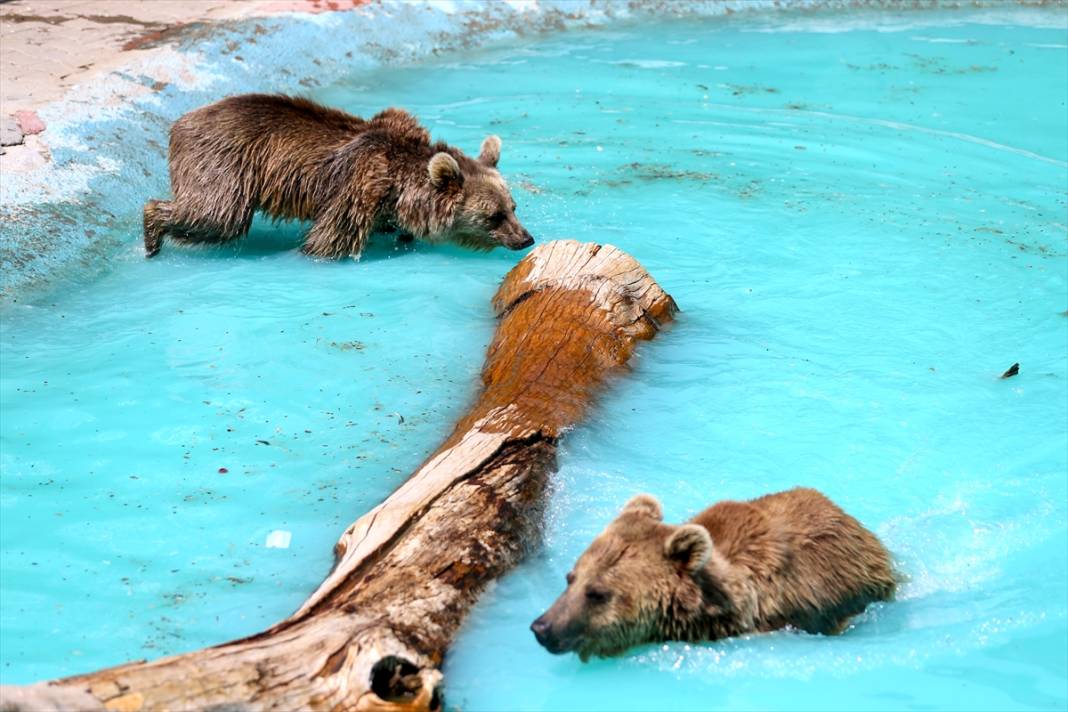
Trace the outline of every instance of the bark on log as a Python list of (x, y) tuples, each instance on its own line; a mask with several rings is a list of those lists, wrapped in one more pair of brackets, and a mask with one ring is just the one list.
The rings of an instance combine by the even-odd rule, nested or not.
[(649, 339), (677, 310), (674, 302), (631, 256), (613, 247), (559, 240), (537, 247), (506, 276), (492, 304), (501, 320), (485, 360), (480, 397), (437, 451), (395, 493), (347, 528), (336, 546), (337, 564), (322, 584), (292, 616), (260, 634), (207, 649), (149, 662), (138, 662), (23, 688), (8, 688), (1, 697), (5, 709), (85, 708), (137, 712), (144, 710), (352, 710), (390, 712), (440, 709), (440, 666), (449, 643), (466, 612), (486, 585), (516, 563), (538, 531), (547, 475), (554, 468), (556, 443), (564, 429), (580, 420), (605, 378), (628, 360), (638, 340)]

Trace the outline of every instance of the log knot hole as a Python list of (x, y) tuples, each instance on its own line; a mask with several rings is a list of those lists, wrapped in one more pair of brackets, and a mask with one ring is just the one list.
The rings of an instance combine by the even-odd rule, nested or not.
[(370, 675), (370, 689), (384, 705), (375, 704), (370, 709), (388, 710), (400, 705), (405, 709), (436, 711), (443, 709), (443, 696), (440, 688), (441, 674), (426, 674), (437, 672), (422, 670), (409, 660), (393, 655), (389, 655), (381, 659), (373, 665)]

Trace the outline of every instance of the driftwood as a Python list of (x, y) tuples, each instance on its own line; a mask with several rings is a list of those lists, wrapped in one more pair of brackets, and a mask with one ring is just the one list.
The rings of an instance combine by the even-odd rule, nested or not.
[(151, 662), (138, 662), (28, 687), (4, 689), (0, 707), (19, 709), (104, 709), (125, 711), (196, 709), (235, 710), (434, 710), (442, 707), (440, 666), (449, 643), (465, 614), (485, 585), (516, 563), (538, 532), (547, 476), (554, 467), (557, 440), (565, 428), (579, 421), (606, 377), (628, 360), (638, 340), (649, 339), (675, 314), (675, 303), (632, 257), (613, 247), (559, 240), (536, 248), (506, 276), (492, 304), (501, 320), (485, 360), (480, 397), (437, 451), (389, 498), (352, 524), (337, 542), (335, 569), (295, 614), (256, 636)]

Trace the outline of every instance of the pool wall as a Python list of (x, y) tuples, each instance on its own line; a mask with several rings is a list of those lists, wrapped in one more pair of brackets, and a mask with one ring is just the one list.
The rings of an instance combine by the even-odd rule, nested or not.
[[(168, 195), (166, 160), (168, 127), (182, 113), (226, 95), (247, 92), (300, 93), (384, 65), (417, 63), (423, 58), (490, 44), (503, 44), (520, 37), (575, 28), (596, 28), (654, 18), (790, 12), (804, 14), (887, 7), (902, 11), (902, 4), (877, 0), (701, 0), (688, 1), (554, 0), (428, 0), (363, 4), (344, 12), (287, 12), (273, 16), (189, 24), (161, 36), (146, 36), (110, 69), (75, 87), (62, 99), (39, 108), (36, 113), (47, 128), (36, 140), (40, 160), (16, 167), (4, 166), (0, 183), (0, 301), (31, 298), (59, 275), (84, 281), (110, 268), (112, 262), (141, 259), (141, 207), (146, 199)], [(907, 9), (975, 7), (999, 2), (921, 2)]]

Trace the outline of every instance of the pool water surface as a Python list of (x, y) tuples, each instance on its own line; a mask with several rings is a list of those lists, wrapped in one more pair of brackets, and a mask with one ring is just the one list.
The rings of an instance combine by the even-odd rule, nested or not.
[[(1068, 699), (1068, 19), (1063, 12), (1015, 10), (677, 21), (566, 33), (370, 74), (315, 91), (313, 97), (363, 115), (397, 104), (417, 113), (434, 135), (473, 153), (488, 132), (503, 137), (501, 166), (519, 205), (518, 216), (540, 242), (565, 237), (613, 244), (633, 254), (682, 307), (678, 322), (648, 344), (561, 448), (541, 547), (475, 606), (445, 664), (448, 705), (464, 710), (835, 709), (1065, 709)], [(319, 263), (299, 255), (300, 227), (259, 223), (244, 243), (205, 251), (166, 245), (158, 259), (145, 261), (134, 233), (103, 276), (61, 283), (45, 296), (3, 306), (0, 525), (0, 680), (20, 683), (193, 649), (255, 632), (292, 612), (326, 575), (340, 530), (389, 494), (444, 437), (471, 398), (492, 329), (489, 297), (519, 255), (377, 241), (360, 262)], [(654, 492), (670, 521), (681, 521), (717, 500), (750, 498), (798, 485), (817, 487), (884, 539), (904, 579), (896, 601), (872, 607), (841, 637), (782, 632), (713, 643), (646, 646), (609, 661), (549, 656), (526, 628), (556, 597), (574, 560), (632, 494)], [(264, 546), (275, 529), (292, 533), (288, 549)], [(1015, 361), (1019, 376), (998, 378)]]

